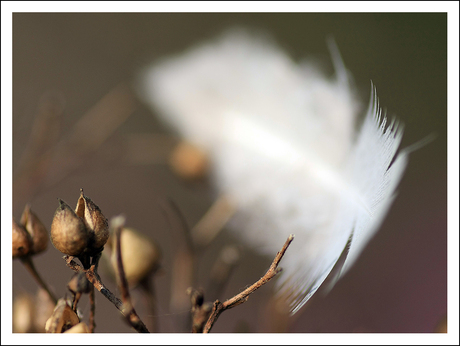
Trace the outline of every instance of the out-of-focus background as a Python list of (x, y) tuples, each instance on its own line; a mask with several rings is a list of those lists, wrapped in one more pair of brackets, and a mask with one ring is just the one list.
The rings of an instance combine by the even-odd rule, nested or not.
[[(128, 225), (155, 239), (163, 250), (162, 272), (153, 279), (159, 304), (157, 317), (160, 332), (180, 332), (176, 321), (189, 315), (187, 310), (172, 313), (169, 308), (172, 263), (177, 243), (177, 233), (173, 233), (161, 207), (162, 200), (169, 199), (176, 203), (190, 226), (194, 225), (210, 207), (216, 196), (208, 181), (186, 182), (174, 175), (165, 163), (165, 153), (171, 145), (166, 128), (155, 118), (155, 114), (137, 99), (131, 88), (134, 79), (142, 68), (157, 59), (177, 53), (234, 25), (267, 32), (296, 60), (308, 57), (320, 62), (326, 71), (333, 72), (326, 41), (329, 36), (334, 38), (365, 104), (368, 100), (371, 80), (376, 87), (381, 104), (390, 117), (395, 116), (405, 124), (403, 148), (434, 133), (435, 140), (410, 155), (409, 165), (398, 190), (398, 195), (383, 225), (354, 266), (328, 295), (316, 294), (283, 330), (267, 311), (274, 284), (268, 284), (252, 295), (246, 303), (222, 314), (212, 332), (266, 332), (277, 331), (304, 332), (432, 332), (447, 311), (447, 13), (358, 14), (286, 13), (281, 14), (187, 13), (14, 13), (13, 18), (13, 217), (18, 221), (27, 202), (49, 230), (59, 197), (72, 206), (76, 204), (81, 187), (108, 218), (124, 212)], [(273, 258), (263, 258), (241, 244), (240, 264), (234, 269), (220, 300), (231, 297), (264, 274)], [(36, 267), (59, 298), (66, 294), (66, 285), (72, 274), (62, 259), (62, 254), (49, 244), (48, 250), (34, 258)], [(96, 291), (96, 332), (132, 332), (112, 305)], [(224, 245), (239, 243), (224, 229), (198, 260), (197, 288), (206, 286), (211, 265)], [(13, 263), (13, 298), (23, 293), (35, 294), (38, 286), (16, 259)], [(140, 316), (149, 322), (142, 295), (134, 290), (133, 295)], [(101, 269), (102, 280), (115, 294), (120, 295), (116, 285)], [(85, 316), (89, 314), (88, 299), (83, 297), (81, 307)]]

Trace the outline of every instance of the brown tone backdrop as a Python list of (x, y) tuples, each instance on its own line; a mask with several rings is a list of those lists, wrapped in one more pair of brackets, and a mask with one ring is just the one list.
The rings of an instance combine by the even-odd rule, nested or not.
[[(165, 252), (164, 274), (155, 279), (160, 305), (159, 316), (161, 332), (179, 331), (174, 325), (175, 315), (168, 315), (169, 283), (173, 243), (167, 223), (157, 201), (167, 197), (176, 201), (190, 225), (196, 223), (211, 204), (214, 194), (207, 182), (187, 184), (172, 175), (168, 168), (161, 164), (131, 165), (124, 158), (123, 140), (128, 134), (166, 132), (149, 109), (139, 103), (129, 118), (92, 154), (84, 157), (76, 169), (56, 180), (53, 171), (46, 171), (44, 186), (36, 190), (16, 184), (20, 158), (29, 139), (40, 98), (53, 91), (66, 103), (61, 125), (61, 134), (70, 133), (80, 117), (119, 84), (129, 85), (141, 67), (157, 58), (178, 52), (231, 26), (242, 25), (267, 31), (296, 59), (311, 56), (324, 62), (326, 68), (332, 71), (326, 40), (330, 34), (334, 37), (347, 67), (352, 73), (364, 101), (368, 99), (371, 79), (376, 86), (380, 100), (390, 116), (395, 115), (405, 124), (403, 148), (434, 132), (436, 140), (411, 155), (409, 165), (399, 188), (399, 194), (380, 230), (352, 269), (327, 296), (316, 295), (289, 327), (290, 332), (431, 332), (447, 308), (447, 14), (159, 14), (151, 13), (115, 14), (15, 13), (13, 17), (13, 177), (15, 181), (13, 193), (13, 216), (18, 220), (26, 203), (30, 202), (33, 209), (49, 229), (59, 197), (71, 205), (77, 202), (80, 188), (99, 205), (108, 218), (122, 212), (127, 216), (129, 225), (156, 239)], [(229, 332), (247, 330), (253, 332), (272, 331), (265, 307), (273, 287), (271, 283), (251, 296), (247, 303), (223, 314), (213, 328), (213, 332)], [(65, 285), (72, 275), (58, 252), (50, 243), (48, 251), (35, 259), (36, 266), (58, 296), (65, 296)], [(270, 258), (262, 258), (248, 249), (243, 249), (243, 263), (235, 271), (222, 299), (228, 298), (260, 277), (271, 262)], [(96, 291), (96, 332), (131, 332), (120, 314)], [(223, 244), (238, 242), (224, 231), (202, 256), (199, 283), (205, 285), (210, 264)], [(13, 264), (13, 296), (23, 292), (35, 293), (36, 285), (16, 260)], [(114, 283), (102, 275), (103, 281), (119, 295)], [(89, 305), (83, 301), (84, 312), (88, 315)]]

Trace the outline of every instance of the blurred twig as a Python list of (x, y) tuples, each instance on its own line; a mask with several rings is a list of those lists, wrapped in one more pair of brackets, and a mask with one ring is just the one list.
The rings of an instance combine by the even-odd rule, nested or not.
[(20, 196), (24, 199), (28, 199), (40, 192), (56, 184), (77, 169), (89, 155), (95, 152), (136, 109), (136, 101), (128, 86), (121, 84), (112, 89), (95, 105), (82, 116), (73, 127), (71, 132), (61, 138), (58, 143), (57, 139), (60, 133), (60, 122), (64, 109), (64, 101), (45, 98), (40, 104), (38, 114), (34, 123), (31, 136), (14, 176), (14, 196)]
[(95, 327), (95, 301), (94, 286), (92, 286), (90, 290), (89, 296), (90, 306), (89, 326), (89, 329), (90, 333), (94, 333)]
[(209, 333), (212, 327), (222, 312), (228, 309), (230, 309), (243, 303), (248, 300), (250, 294), (265, 284), (269, 281), (281, 271), (281, 268), (278, 268), (278, 265), (287, 249), (295, 236), (290, 235), (280, 251), (278, 252), (269, 269), (264, 276), (255, 283), (240, 293), (222, 303), (218, 299), (214, 303), (213, 309), (209, 318), (205, 325), (203, 333)]
[[(87, 278), (101, 294), (103, 294), (125, 317), (129, 322), (129, 314), (135, 314), (135, 311), (131, 310), (125, 309), (123, 302), (114, 295), (110, 290), (105, 287), (101, 281), (96, 269), (97, 267), (97, 263), (91, 263), (90, 269), (85, 269), (74, 261), (73, 260), (74, 256), (65, 255), (64, 258), (68, 267), (77, 272), (81, 271), (85, 272)], [(139, 332), (148, 332), (148, 330), (139, 318), (140, 323), (136, 323), (135, 325), (131, 325)]]
[(48, 295), (52, 300), (55, 305), (57, 302), (57, 300), (55, 296), (50, 290), (46, 284), (37, 271), (34, 264), (31, 256), (25, 256), (20, 259), (23, 264), (29, 272), (32, 275), (39, 285), (42, 288), (46, 291)]
[(192, 317), (192, 333), (202, 333), (206, 322), (208, 319), (213, 307), (212, 303), (204, 302), (204, 296), (202, 290), (196, 290), (190, 287), (187, 292), (190, 296), (191, 303), (192, 307), (191, 309)]
[(150, 319), (149, 330), (153, 333), (158, 332), (157, 309), (156, 292), (153, 283), (150, 282), (150, 277), (146, 277), (140, 282), (140, 286), (145, 296), (147, 303), (148, 308), (149, 306), (149, 313)]
[(237, 265), (240, 258), (239, 250), (236, 246), (228, 245), (223, 248), (220, 252), (219, 256), (213, 266), (210, 273), (208, 287), (206, 290), (206, 295), (212, 299), (217, 299), (221, 294), (233, 270)]
[(236, 210), (235, 206), (231, 201), (229, 197), (225, 195), (220, 195), (196, 225), (191, 229), (191, 236), (196, 247), (204, 247), (210, 243), (217, 235), (220, 232)]
[(117, 262), (117, 279), (119, 287), (121, 291), (122, 297), (124, 314), (129, 324), (139, 332), (149, 332), (145, 325), (139, 317), (136, 312), (132, 303), (127, 279), (126, 278), (123, 266), (121, 248), (121, 234), (123, 227), (125, 223), (125, 219), (122, 215), (111, 219), (111, 225), (115, 238), (115, 247)]
[[(188, 225), (185, 218), (176, 204), (172, 200), (168, 200), (161, 203), (162, 208), (166, 215), (171, 228), (176, 231), (179, 227), (179, 236), (174, 243), (178, 244), (173, 261), (172, 277), (171, 282), (171, 290), (170, 307), (171, 311), (176, 312), (183, 311), (190, 308), (190, 301), (186, 293), (188, 288), (193, 286), (195, 275), (195, 249)], [(178, 318), (180, 327), (190, 331), (189, 323), (190, 324), (189, 316), (182, 318), (179, 314)]]

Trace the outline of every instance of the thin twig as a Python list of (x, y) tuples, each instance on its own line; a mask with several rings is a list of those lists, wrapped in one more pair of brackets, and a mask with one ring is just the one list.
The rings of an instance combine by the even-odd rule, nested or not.
[(236, 206), (227, 195), (223, 194), (216, 199), (208, 210), (198, 222), (190, 231), (194, 246), (198, 248), (203, 248), (210, 244), (211, 242), (225, 226), (229, 220), (234, 214), (236, 210)]
[(157, 303), (154, 284), (150, 282), (150, 278), (146, 277), (140, 282), (140, 286), (144, 293), (149, 309), (150, 318), (149, 329), (152, 333), (158, 332), (157, 309)]
[[(190, 301), (186, 293), (187, 288), (193, 286), (196, 274), (196, 262), (197, 256), (191, 235), (189, 227), (183, 214), (178, 207), (173, 201), (168, 199), (159, 201), (166, 216), (170, 226), (173, 231), (177, 230), (175, 240), (176, 247), (173, 263), (171, 285), (172, 289), (170, 299), (170, 309), (173, 313), (177, 313), (186, 309), (190, 307)], [(181, 314), (176, 314), (176, 320), (180, 330), (189, 331), (191, 326), (189, 316)]]
[[(99, 276), (95, 270), (96, 264), (92, 264), (90, 268), (86, 270), (81, 266), (74, 261), (72, 256), (65, 255), (64, 258), (66, 261), (67, 266), (76, 272), (82, 271), (85, 272), (87, 278), (101, 294), (103, 294), (129, 321), (130, 315), (134, 313), (132, 309), (130, 313), (124, 306), (121, 300), (114, 295), (110, 290), (105, 287), (101, 281)], [(148, 332), (148, 330), (142, 322), (139, 317), (136, 318), (139, 319), (140, 323), (131, 324), (131, 326), (139, 332)], [(132, 319), (135, 320), (136, 316)]]
[(124, 308), (126, 312), (126, 318), (129, 324), (137, 330), (141, 332), (149, 332), (145, 325), (139, 317), (135, 311), (134, 307), (131, 300), (128, 283), (125, 274), (122, 260), (121, 245), (121, 233), (126, 219), (122, 216), (117, 216), (119, 217), (112, 218), (111, 223), (112, 228), (113, 226), (116, 245), (115, 247), (117, 262), (117, 280), (121, 291)]
[(196, 290), (189, 286), (187, 292), (190, 296), (191, 303), (192, 307), (191, 309), (192, 319), (192, 333), (202, 333), (205, 325), (211, 313), (214, 304), (208, 302), (204, 302), (204, 293), (200, 290)]
[(68, 267), (77, 272), (81, 271), (85, 272), (87, 278), (101, 294), (102, 294), (112, 303), (113, 303), (118, 310), (123, 313), (123, 305), (122, 301), (115, 296), (111, 291), (106, 288), (100, 280), (99, 276), (91, 269), (95, 268), (92, 266), (89, 270), (84, 270), (82, 266), (73, 261), (73, 256), (66, 255), (64, 258)]
[(94, 286), (92, 286), (90, 290), (89, 296), (90, 306), (89, 326), (89, 329), (90, 333), (94, 333), (95, 327), (96, 326), (95, 321), (95, 299)]
[(26, 256), (21, 258), (21, 261), (26, 268), (29, 272), (34, 278), (37, 282), (40, 287), (44, 289), (52, 300), (54, 304), (57, 304), (57, 300), (55, 296), (50, 290), (46, 284), (37, 271), (35, 267), (32, 259), (31, 256)]
[(211, 314), (204, 328), (203, 333), (209, 333), (213, 325), (221, 313), (226, 310), (234, 307), (247, 301), (249, 297), (249, 295), (269, 281), (281, 271), (281, 268), (278, 268), (278, 265), (287, 249), (292, 241), (295, 235), (290, 235), (280, 251), (277, 254), (266, 274), (255, 283), (240, 293), (222, 303), (218, 300), (215, 301), (213, 307)]

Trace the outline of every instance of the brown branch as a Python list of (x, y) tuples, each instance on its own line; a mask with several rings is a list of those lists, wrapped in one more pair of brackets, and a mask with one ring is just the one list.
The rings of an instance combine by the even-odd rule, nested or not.
[(214, 202), (208, 210), (198, 222), (191, 230), (190, 233), (195, 247), (200, 249), (204, 248), (211, 243), (211, 242), (225, 226), (229, 220), (234, 214), (236, 210), (236, 206), (227, 195), (220, 195)]
[(191, 235), (190, 229), (183, 214), (175, 203), (171, 200), (160, 200), (162, 209), (165, 214), (172, 231), (171, 233), (174, 237), (175, 244), (177, 244), (173, 260), (171, 284), (170, 309), (173, 313), (177, 313), (176, 318), (176, 323), (179, 327), (181, 331), (189, 331), (191, 326), (189, 316), (178, 313), (179, 312), (189, 308), (190, 302), (186, 293), (187, 289), (192, 286), (196, 276), (196, 261), (197, 259), (196, 252)]
[[(93, 263), (90, 268), (86, 270), (81, 266), (74, 261), (73, 260), (73, 256), (66, 255), (64, 258), (68, 267), (77, 272), (81, 271), (85, 272), (87, 278), (99, 292), (103, 295), (129, 320), (131, 312), (127, 311), (124, 306), (122, 301), (115, 296), (110, 290), (105, 287), (101, 281), (99, 276), (95, 270), (97, 264)], [(148, 332), (148, 330), (139, 318), (140, 323), (136, 323), (135, 325), (131, 324), (138, 332)]]
[(202, 333), (205, 325), (211, 313), (213, 307), (212, 303), (204, 302), (204, 296), (202, 290), (196, 290), (191, 287), (187, 288), (187, 292), (190, 296), (191, 303), (192, 307), (191, 309), (192, 319), (192, 333)]
[(90, 307), (89, 326), (89, 331), (90, 333), (94, 333), (95, 325), (96, 327), (95, 320), (95, 299), (94, 286), (92, 286), (89, 294), (89, 298), (91, 309)]
[(149, 277), (145, 277), (140, 283), (140, 287), (142, 288), (149, 310), (150, 318), (149, 330), (153, 333), (158, 332), (157, 309), (157, 303), (154, 284), (149, 282)]
[(117, 262), (117, 272), (116, 270), (118, 284), (121, 291), (124, 308), (126, 312), (125, 316), (129, 324), (134, 327), (137, 331), (142, 332), (149, 332), (145, 325), (139, 317), (136, 312), (132, 303), (129, 291), (129, 286), (125, 274), (122, 260), (121, 245), (121, 232), (125, 222), (125, 218), (123, 216), (119, 216), (111, 219), (111, 225), (114, 230), (115, 240), (116, 244), (115, 247)]
[(295, 235), (290, 235), (280, 251), (277, 254), (266, 274), (255, 283), (240, 293), (222, 303), (218, 300), (215, 301), (213, 307), (211, 314), (204, 328), (203, 333), (209, 333), (213, 325), (216, 321), (220, 314), (224, 311), (232, 308), (247, 301), (249, 297), (249, 295), (269, 281), (281, 271), (281, 268), (278, 268), (278, 265), (287, 249), (292, 241)]
[(85, 272), (87, 278), (101, 294), (103, 294), (123, 315), (123, 305), (122, 301), (115, 296), (111, 291), (106, 288), (100, 280), (99, 276), (94, 271), (94, 266), (91, 266), (88, 270), (84, 270), (82, 266), (73, 261), (73, 256), (66, 255), (64, 258), (68, 267), (77, 272), (81, 271)]
[(57, 300), (55, 296), (50, 290), (46, 284), (37, 271), (35, 267), (31, 256), (24, 256), (26, 257), (21, 257), (20, 259), (23, 264), (29, 272), (34, 278), (37, 282), (40, 287), (44, 289), (52, 300), (55, 305), (57, 304)]

